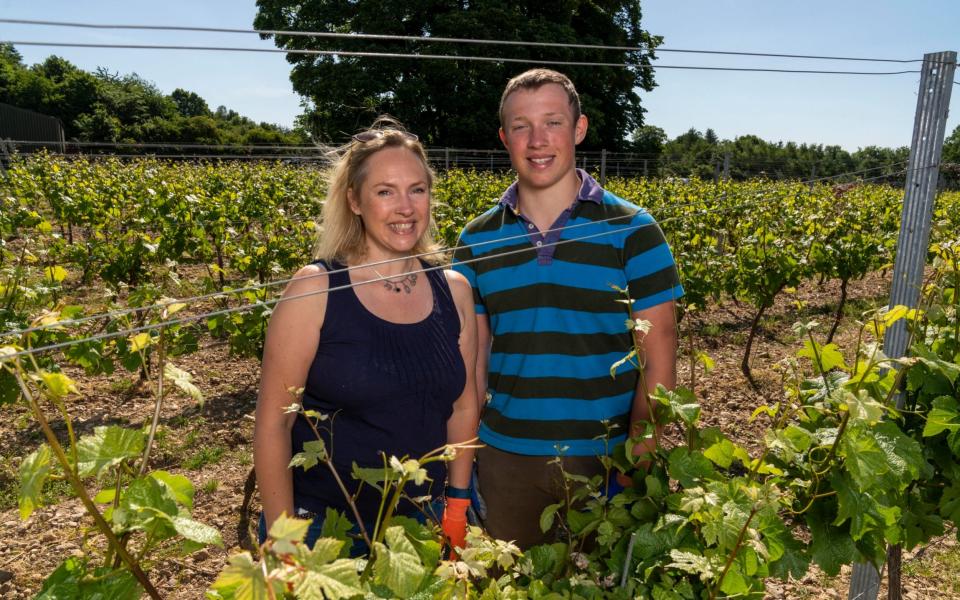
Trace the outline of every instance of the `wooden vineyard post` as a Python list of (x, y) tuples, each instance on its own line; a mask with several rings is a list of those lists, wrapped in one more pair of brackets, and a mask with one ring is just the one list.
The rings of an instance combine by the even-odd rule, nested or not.
[[(957, 56), (955, 51), (924, 54), (912, 141), (907, 171), (900, 231), (897, 246), (890, 301), (890, 306), (902, 305), (915, 308), (919, 300), (929, 240), (935, 196)], [(874, 565), (859, 563), (854, 566), (847, 600), (875, 600), (879, 592), (880, 576)], [(902, 357), (906, 352), (909, 334), (903, 319), (886, 330), (884, 338), (884, 353), (891, 358)], [(889, 600), (900, 599), (900, 546), (895, 546), (888, 549)], [(897, 408), (902, 408), (904, 399), (901, 393), (897, 398)]]

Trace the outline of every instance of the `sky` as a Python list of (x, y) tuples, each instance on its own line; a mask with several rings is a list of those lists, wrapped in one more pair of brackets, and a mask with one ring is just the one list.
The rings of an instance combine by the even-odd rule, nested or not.
[[(655, 64), (870, 71), (918, 70), (919, 64), (832, 61), (669, 53), (662, 49), (694, 49), (901, 59), (921, 59), (925, 53), (960, 49), (960, 3), (956, 0), (804, 0), (642, 0), (642, 28), (665, 38)], [(656, 73), (657, 87), (651, 92), (640, 91), (647, 123), (663, 128), (671, 138), (691, 129), (712, 129), (724, 140), (751, 133), (767, 140), (838, 145), (852, 151), (870, 145), (893, 147), (910, 145), (920, 74), (869, 76), (722, 72), (660, 68)], [(26, 64), (34, 64), (54, 53), (89, 71), (101, 67), (119, 74), (135, 72), (168, 93), (179, 87), (199, 93), (213, 109), (221, 104), (253, 119), (291, 127), (302, 106), (289, 81), (290, 67), (282, 54), (63, 48), (18, 46)], [(0, 17), (119, 24), (182, 25), (251, 29), (256, 9), (254, 0), (147, 1), (0, 0)], [(274, 48), (272, 42), (251, 34), (221, 34), (79, 29), (0, 24), (0, 41), (35, 41), (210, 45)], [(960, 85), (955, 85), (947, 135), (960, 124)]]

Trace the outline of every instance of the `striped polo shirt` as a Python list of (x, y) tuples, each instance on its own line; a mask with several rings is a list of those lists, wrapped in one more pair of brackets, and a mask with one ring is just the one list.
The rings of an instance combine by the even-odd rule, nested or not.
[[(545, 233), (517, 212), (517, 183), (511, 185), (497, 204), (463, 228), (455, 255), (454, 268), (468, 278), (473, 289), (477, 313), (487, 314), (493, 338), (488, 373), (489, 402), (482, 416), (479, 435), (482, 442), (508, 452), (529, 455), (598, 455), (610, 450), (625, 437), (639, 373), (629, 365), (620, 366), (615, 377), (611, 377), (611, 366), (632, 349), (631, 335), (624, 324), (629, 314), (616, 287), (629, 290), (636, 311), (679, 298), (683, 293), (671, 251), (653, 217), (640, 208), (602, 189), (586, 172), (578, 169), (582, 184), (576, 200)], [(606, 444), (604, 420), (616, 426)]]

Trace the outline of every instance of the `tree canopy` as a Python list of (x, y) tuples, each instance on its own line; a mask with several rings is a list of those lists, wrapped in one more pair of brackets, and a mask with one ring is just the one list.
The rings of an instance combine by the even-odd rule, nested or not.
[(306, 139), (303, 132), (290, 131), (272, 124), (255, 122), (223, 107), (211, 112), (206, 102), (194, 92), (176, 88), (170, 95), (163, 94), (155, 85), (135, 74), (119, 75), (102, 68), (92, 74), (57, 56), (50, 56), (44, 62), (28, 67), (11, 44), (0, 44), (0, 102), (59, 118), (63, 124), (67, 140), (106, 142), (172, 142), (234, 145), (258, 143), (292, 144), (301, 143)]
[[(743, 135), (731, 140), (722, 139), (710, 128), (704, 134), (693, 128), (671, 140), (658, 127), (644, 126), (635, 130), (632, 136), (633, 150), (649, 160), (650, 175), (713, 178), (722, 167), (725, 159), (729, 155), (730, 178), (740, 180), (761, 177), (776, 179), (807, 179), (853, 173), (865, 178), (894, 179), (901, 176), (909, 155), (909, 147), (893, 148), (868, 146), (851, 153), (839, 146), (763, 140), (755, 135)], [(944, 163), (948, 162), (949, 142), (944, 147)], [(960, 127), (953, 135), (960, 143)]]
[[(604, 51), (522, 45), (494, 45), (413, 41), (409, 42), (277, 35), (274, 41), (279, 48), (497, 57), (531, 60), (527, 63), (288, 54), (293, 88), (309, 101), (301, 122), (322, 142), (340, 142), (384, 113), (395, 116), (430, 145), (479, 148), (500, 146), (496, 134), (500, 93), (509, 78), (531, 67), (548, 66), (568, 74), (576, 85), (591, 126), (583, 148), (624, 148), (626, 135), (644, 123), (639, 90), (652, 90), (655, 84), (652, 70), (646, 67), (662, 39), (641, 29), (640, 0), (565, 0), (559, 3), (545, 3), (535, 0), (359, 0), (348, 2), (333, 0), (257, 0), (256, 29), (340, 32), (619, 46), (638, 49), (634, 51)], [(573, 61), (627, 64), (627, 68), (551, 66), (538, 61)]]

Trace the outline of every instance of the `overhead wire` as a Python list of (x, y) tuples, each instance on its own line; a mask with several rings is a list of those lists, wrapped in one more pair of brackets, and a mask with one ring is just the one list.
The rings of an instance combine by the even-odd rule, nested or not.
[(359, 51), (263, 48), (154, 44), (122, 44), (0, 40), (0, 42), (24, 46), (156, 50), (179, 50), (270, 53), (354, 57), (468, 61), (533, 64), (561, 66), (628, 68), (647, 70), (667, 69), (730, 72), (751, 72), (843, 75), (886, 76), (921, 73), (920, 70), (881, 71), (864, 71), (735, 67), (681, 65), (664, 65), (577, 61), (566, 61), (532, 58), (492, 57), (461, 55), (406, 53), (394, 53)]
[(356, 40), (366, 40), (472, 44), (595, 50), (609, 50), (621, 52), (658, 52), (779, 58), (842, 61), (900, 63), (922, 63), (924, 59), (897, 59), (870, 57), (859, 57), (740, 51), (691, 49), (567, 43), (428, 36), (417, 36), (386, 34), (347, 33), (341, 32), (228, 28), (164, 25), (113, 24), (42, 20), (0, 18), (0, 23), (98, 29), (168, 31), (243, 34), (301, 37), (314, 37)]
[[(450, 267), (454, 263), (446, 263), (389, 276), (382, 276), (365, 281), (289, 297), (259, 301), (254, 303), (140, 326), (20, 351), (0, 357), (4, 359), (15, 358), (23, 355), (54, 350), (73, 345), (123, 336), (244, 311), (259, 307), (269, 307), (281, 301), (292, 300), (320, 293), (325, 293), (360, 285), (382, 282), (390, 278), (413, 275)], [(547, 246), (579, 241), (671, 222), (675, 220), (692, 216), (729, 212), (781, 198), (759, 196), (751, 200), (734, 205), (701, 210), (695, 213), (670, 216), (660, 219), (653, 223), (622, 227), (618, 229), (558, 241)], [(175, 299), (146, 307), (133, 307), (107, 313), (47, 324), (4, 333), (0, 337), (11, 337), (39, 331), (59, 328), (105, 318), (113, 318), (137, 312), (166, 307), (191, 299)], [(439, 250), (406, 257), (385, 260), (299, 278), (304, 279), (345, 272), (369, 266), (378, 266), (412, 258), (421, 258), (430, 255), (449, 252), (449, 250)], [(193, 301), (252, 291), (288, 283), (296, 278), (289, 278), (233, 290), (217, 292), (194, 297)], [(536, 250), (537, 247), (532, 246), (456, 262), (459, 264), (469, 264), (498, 257)], [(600, 221), (593, 221), (544, 231), (543, 233), (562, 231), (580, 227), (596, 225), (632, 217), (620, 215)], [(471, 244), (462, 248), (470, 248), (528, 237), (527, 232), (513, 236)], [(692, 202), (669, 207), (673, 209), (688, 208), (696, 204)], [(939, 167), (933, 165), (911, 169), (920, 170)], [(811, 184), (818, 180), (809, 180), (797, 184)], [(897, 174), (909, 172), (909, 167)], [(861, 181), (866, 182), (874, 178), (868, 178)], [(835, 178), (831, 176), (819, 180)], [(876, 178), (888, 177), (883, 175)]]

